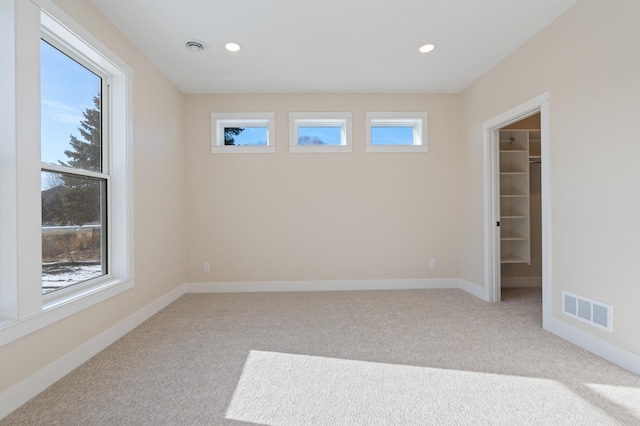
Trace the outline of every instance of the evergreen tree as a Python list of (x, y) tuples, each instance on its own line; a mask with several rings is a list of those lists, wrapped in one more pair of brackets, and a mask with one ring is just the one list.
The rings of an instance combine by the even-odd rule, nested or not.
[[(100, 222), (103, 190), (103, 184), (101, 180), (67, 174), (60, 175), (61, 185), (57, 187), (54, 194), (45, 196), (45, 191), (43, 191), (43, 222), (54, 222), (60, 225), (75, 225), (80, 226), (87, 223)], [(81, 138), (70, 135), (70, 145), (72, 149), (63, 151), (69, 159), (67, 162), (59, 161), (61, 165), (76, 169), (102, 172), (102, 147), (100, 101), (99, 96), (94, 96), (93, 101), (95, 108), (87, 108), (83, 114), (84, 118), (80, 123), (78, 130)]]
[(238, 135), (245, 130), (244, 128), (230, 127), (231, 128), (226, 128), (224, 129), (224, 133), (225, 145), (235, 145), (235, 140), (234, 136)]
[(64, 153), (70, 159), (65, 163), (60, 161), (61, 165), (92, 171), (101, 172), (102, 162), (101, 153), (102, 149), (100, 100), (98, 96), (94, 96), (93, 101), (95, 108), (87, 108), (83, 114), (84, 118), (80, 123), (78, 130), (81, 136), (85, 140), (81, 140), (70, 134), (70, 144), (73, 150), (65, 150)]

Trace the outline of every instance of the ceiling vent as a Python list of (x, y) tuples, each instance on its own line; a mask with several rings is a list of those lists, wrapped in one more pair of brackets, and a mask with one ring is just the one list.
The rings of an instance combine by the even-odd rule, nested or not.
[(203, 50), (204, 50), (204, 45), (200, 42), (192, 40), (190, 40), (185, 43), (185, 46), (192, 52), (199, 52)]

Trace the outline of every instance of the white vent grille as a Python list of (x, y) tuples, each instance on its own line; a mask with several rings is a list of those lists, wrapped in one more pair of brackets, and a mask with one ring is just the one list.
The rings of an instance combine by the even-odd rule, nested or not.
[(589, 324), (612, 333), (612, 306), (566, 292), (563, 292), (563, 313), (578, 320)]

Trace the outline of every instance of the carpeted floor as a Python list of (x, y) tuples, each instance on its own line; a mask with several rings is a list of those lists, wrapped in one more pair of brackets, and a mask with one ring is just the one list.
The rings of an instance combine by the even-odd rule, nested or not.
[(503, 289), (503, 303), (487, 304), (460, 290), (439, 290), (185, 295), (0, 422), (0, 425), (371, 425), (498, 425), (640, 425), (640, 378), (541, 330), (541, 291), (533, 289)]

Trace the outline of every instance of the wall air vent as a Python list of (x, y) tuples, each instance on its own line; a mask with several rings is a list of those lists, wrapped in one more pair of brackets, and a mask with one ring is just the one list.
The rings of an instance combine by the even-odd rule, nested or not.
[(586, 323), (607, 331), (612, 333), (612, 306), (566, 292), (562, 292), (563, 301), (562, 310), (564, 314)]

